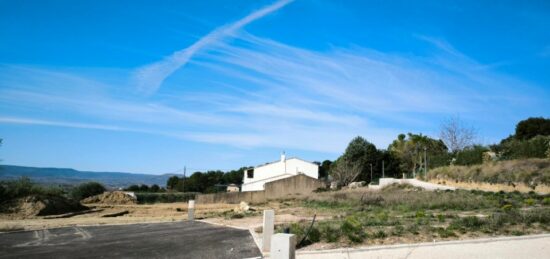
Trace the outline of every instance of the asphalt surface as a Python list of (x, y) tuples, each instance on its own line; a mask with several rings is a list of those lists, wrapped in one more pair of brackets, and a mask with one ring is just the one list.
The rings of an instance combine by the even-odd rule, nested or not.
[(0, 258), (245, 258), (262, 256), (248, 230), (242, 230), (193, 221), (184, 221), (182, 222), (142, 224), (80, 227), (70, 227), (42, 230), (7, 233), (0, 234)]

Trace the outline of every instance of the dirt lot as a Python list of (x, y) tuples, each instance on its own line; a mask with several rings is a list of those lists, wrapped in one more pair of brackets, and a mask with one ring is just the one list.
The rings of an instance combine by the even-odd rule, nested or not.
[[(0, 231), (21, 230), (32, 230), (61, 227), (66, 226), (81, 226), (104, 225), (156, 222), (168, 222), (181, 220), (187, 218), (187, 203), (167, 203), (163, 204), (143, 205), (134, 204), (128, 205), (85, 204), (95, 212), (78, 215), (66, 218), (57, 218), (37, 216), (29, 218), (26, 218), (19, 215), (7, 214), (0, 214)], [(214, 213), (233, 209), (236, 205), (218, 204), (211, 204), (207, 205), (196, 205), (196, 217), (201, 217), (206, 213)], [(128, 214), (116, 217), (102, 217), (105, 215), (117, 213), (128, 210)]]
[[(524, 235), (548, 233), (550, 229), (550, 196), (533, 193), (495, 193), (475, 191), (424, 191), (411, 186), (391, 186), (380, 191), (373, 191), (366, 188), (318, 193), (260, 204), (252, 204), (250, 210), (242, 211), (238, 204), (196, 204), (196, 218), (207, 222), (252, 230), (256, 241), (261, 235), (262, 213), (263, 209), (275, 209), (276, 232), (287, 228), (298, 236), (297, 240), (301, 240), (309, 230), (312, 218), (316, 214), (316, 222), (311, 233), (300, 249), (304, 250), (327, 249), (333, 248), (396, 244), (466, 239), (497, 236)], [(180, 221), (187, 218), (187, 203), (166, 203), (149, 205), (134, 204), (126, 205), (86, 204), (93, 212), (62, 218), (36, 216), (29, 218), (13, 215), (0, 214), (0, 231), (32, 230), (70, 226), (88, 226)], [(123, 215), (112, 217), (103, 216), (118, 213)]]

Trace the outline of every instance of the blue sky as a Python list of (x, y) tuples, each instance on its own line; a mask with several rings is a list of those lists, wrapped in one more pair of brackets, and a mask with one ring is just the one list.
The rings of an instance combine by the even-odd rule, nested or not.
[(284, 149), (288, 155), (316, 161), (338, 158), (353, 136), (361, 135), (383, 149), (400, 133), (415, 132), (437, 137), (440, 124), (448, 117), (458, 115), (467, 124), (477, 128), (479, 144), (495, 143), (512, 133), (517, 121), (532, 116), (550, 117), (550, 3), (546, 1), (357, 1), (298, 0), (285, 1), (0, 1), (0, 137), (5, 140), (0, 152), (1, 163), (34, 166), (69, 167), (84, 170), (137, 172), (158, 174), (176, 171), (186, 166), (192, 170), (219, 169), (226, 170), (275, 160)]

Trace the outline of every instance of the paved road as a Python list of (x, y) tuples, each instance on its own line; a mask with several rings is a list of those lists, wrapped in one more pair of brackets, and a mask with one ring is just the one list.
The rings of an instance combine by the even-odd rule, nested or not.
[(419, 259), (428, 259), (432, 258), (437, 259), (443, 258), (458, 259), (485, 259), (489, 258), (510, 259), (522, 258), (537, 259), (546, 259), (550, 258), (550, 234), (532, 236), (495, 238), (487, 239), (433, 243), (427, 243), (412, 245), (399, 245), (372, 247), (361, 249), (343, 249), (319, 251), (306, 251), (298, 252), (297, 259), (339, 259), (380, 258), (389, 259), (396, 258)]
[(250, 235), (249, 231), (213, 225), (201, 222), (185, 222), (121, 225), (111, 226), (71, 227), (34, 231), (17, 232), (0, 234), (0, 258), (238, 258), (257, 257), (262, 255)]

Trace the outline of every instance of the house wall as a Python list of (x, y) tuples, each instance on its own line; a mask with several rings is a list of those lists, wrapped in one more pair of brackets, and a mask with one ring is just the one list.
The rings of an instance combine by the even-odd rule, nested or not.
[(286, 161), (286, 172), (291, 174), (296, 175), (299, 173), (302, 173), (316, 179), (318, 179), (319, 166), (315, 164), (303, 161), (302, 160), (293, 158)]
[(214, 203), (225, 203), (236, 204), (242, 201), (250, 203), (262, 203), (272, 199), (277, 199), (310, 193), (317, 189), (325, 186), (324, 182), (310, 177), (303, 174), (293, 176), (266, 183), (265, 186), (265, 191), (253, 191), (233, 193), (200, 194), (196, 196), (197, 203), (201, 204)]
[(243, 192), (264, 190), (265, 186), (265, 183), (281, 179), (302, 173), (316, 179), (318, 178), (318, 173), (319, 169), (318, 165), (301, 160), (296, 158), (286, 159), (282, 157), (281, 161), (275, 162), (254, 168), (254, 173), (253, 178), (248, 178), (246, 172), (244, 173), (243, 184), (241, 189)]

